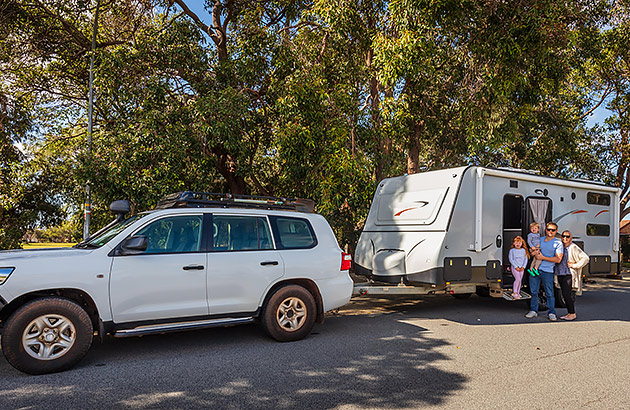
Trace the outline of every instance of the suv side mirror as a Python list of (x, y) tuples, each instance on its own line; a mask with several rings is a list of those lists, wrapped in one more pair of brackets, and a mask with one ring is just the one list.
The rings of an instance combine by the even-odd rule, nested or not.
[(121, 245), (119, 255), (134, 255), (143, 253), (147, 248), (148, 242), (146, 236), (140, 235), (138, 236), (132, 236), (124, 240)]
[(110, 211), (115, 214), (117, 215), (117, 221), (119, 222), (123, 220), (124, 220), (124, 215), (125, 215), (130, 212), (130, 204), (128, 200), (115, 200), (117, 201), (113, 201), (110, 205)]

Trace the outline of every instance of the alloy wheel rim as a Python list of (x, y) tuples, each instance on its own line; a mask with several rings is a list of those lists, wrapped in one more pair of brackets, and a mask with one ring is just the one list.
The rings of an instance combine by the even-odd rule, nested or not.
[(307, 310), (303, 301), (296, 297), (288, 297), (279, 306), (277, 310), (277, 321), (280, 327), (287, 331), (292, 332), (299, 330), (305, 322), (307, 317)]
[(27, 354), (36, 359), (41, 360), (54, 360), (66, 354), (71, 348), (76, 340), (76, 329), (70, 320), (62, 315), (52, 314), (40, 316), (30, 322), (24, 331), (22, 339), (22, 345)]

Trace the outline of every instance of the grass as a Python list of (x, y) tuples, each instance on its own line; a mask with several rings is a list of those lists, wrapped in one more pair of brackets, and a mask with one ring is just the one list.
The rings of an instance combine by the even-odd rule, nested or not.
[(75, 245), (75, 243), (25, 243), (21, 245), (23, 245), (23, 249), (36, 249), (51, 248), (66, 247), (70, 247)]

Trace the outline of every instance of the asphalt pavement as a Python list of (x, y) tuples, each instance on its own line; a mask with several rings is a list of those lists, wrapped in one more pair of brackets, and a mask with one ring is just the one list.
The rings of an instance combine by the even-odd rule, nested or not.
[(572, 322), (549, 322), (545, 315), (532, 319), (523, 318), (527, 310), (524, 303), (472, 296), (469, 300), (457, 300), (448, 296), (424, 297), (356, 298), (338, 312), (334, 312), (304, 340), (290, 343), (279, 343), (267, 338), (258, 325), (250, 325), (123, 339), (108, 338), (103, 344), (95, 344), (82, 362), (74, 369), (58, 374), (31, 376), (20, 373), (0, 357), (0, 409), (68, 408), (73, 409), (129, 408), (140, 409), (177, 408), (190, 409), (373, 409), (446, 408), (450, 409), (573, 408), (605, 409), (630, 407), (629, 369), (630, 365), (630, 280), (599, 279), (575, 302), (579, 320)]

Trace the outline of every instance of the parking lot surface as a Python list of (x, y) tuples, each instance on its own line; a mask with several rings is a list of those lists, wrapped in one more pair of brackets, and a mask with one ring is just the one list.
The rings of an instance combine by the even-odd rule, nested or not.
[(523, 318), (527, 310), (524, 303), (472, 296), (469, 300), (457, 300), (448, 296), (417, 298), (356, 298), (337, 312), (329, 314), (324, 325), (317, 325), (309, 338), (293, 343), (279, 343), (265, 337), (257, 326), (252, 325), (125, 339), (108, 339), (102, 344), (95, 344), (86, 357), (76, 368), (62, 373), (37, 376), (23, 375), (0, 358), (0, 408), (158, 408), (271, 409), (308, 408), (313, 409), (504, 408), (627, 408), (630, 398), (628, 371), (630, 365), (630, 280), (597, 279), (576, 302), (578, 321), (550, 323), (544, 314), (534, 319)]

